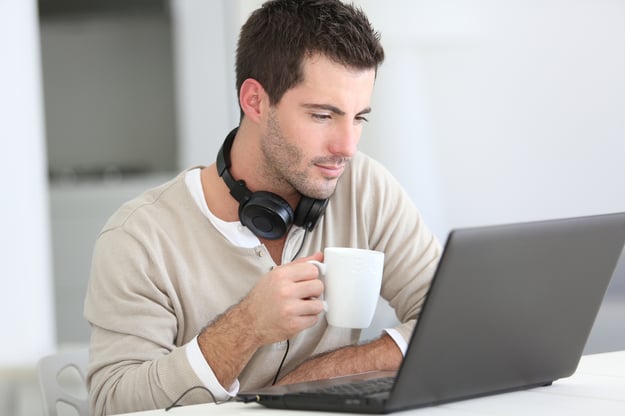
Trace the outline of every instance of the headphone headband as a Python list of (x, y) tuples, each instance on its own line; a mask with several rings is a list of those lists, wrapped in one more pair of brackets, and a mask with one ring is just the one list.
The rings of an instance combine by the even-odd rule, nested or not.
[(217, 157), (217, 168), (219, 176), (222, 178), (228, 187), (232, 196), (240, 203), (245, 203), (251, 198), (252, 192), (247, 188), (244, 180), (235, 180), (230, 173), (231, 162), (230, 155), (231, 150), (234, 139), (239, 128), (235, 128), (227, 135)]

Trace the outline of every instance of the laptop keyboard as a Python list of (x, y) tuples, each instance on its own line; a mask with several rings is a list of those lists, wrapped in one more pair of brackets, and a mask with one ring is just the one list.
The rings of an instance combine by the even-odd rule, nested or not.
[(395, 378), (393, 377), (384, 377), (380, 378), (377, 378), (359, 381), (322, 388), (307, 393), (310, 394), (325, 394), (345, 396), (367, 396), (382, 393), (389, 392), (393, 386)]

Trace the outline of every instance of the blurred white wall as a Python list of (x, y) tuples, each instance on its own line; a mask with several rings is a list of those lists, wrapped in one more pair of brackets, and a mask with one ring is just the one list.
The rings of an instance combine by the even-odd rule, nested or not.
[(503, 2), (491, 0), (396, 0), (384, 2), (360, 0), (375, 26), (381, 33), (388, 57), (381, 69), (374, 98), (372, 121), (364, 135), (362, 148), (383, 161), (405, 186), (441, 238), (453, 227), (590, 214), (625, 210), (625, 30), (625, 3), (617, 0), (510, 0)]
[(234, 26), (232, 22), (232, 2), (226, 1), (171, 0), (171, 10), (176, 71), (176, 91), (179, 146), (178, 153), (178, 164), (181, 169), (189, 166), (210, 164), (212, 158), (221, 144), (221, 138), (233, 127), (237, 120), (234, 80), (234, 53), (235, 43)]
[(2, 0), (0, 4), (0, 54), (2, 61), (0, 68), (0, 188), (2, 192), (0, 210), (0, 275), (3, 296), (0, 305), (0, 326), (3, 334), (0, 346), (0, 367), (16, 367), (34, 364), (42, 355), (51, 351), (54, 345), (54, 314), (52, 302), (52, 291), (47, 181), (42, 107), (41, 78), (36, 0)]
[(179, 147), (178, 152), (178, 162), (180, 169), (196, 165), (206, 165), (212, 163), (227, 133), (239, 123), (239, 110), (235, 82), (235, 52), (239, 29), (251, 12), (262, 4), (264, 0), (222, 0), (209, 2), (201, 0), (170, 0), (171, 7), (176, 68), (176, 88)]

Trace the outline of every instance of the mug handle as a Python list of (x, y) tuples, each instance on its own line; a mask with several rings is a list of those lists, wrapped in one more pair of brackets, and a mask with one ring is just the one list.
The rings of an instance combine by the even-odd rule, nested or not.
[[(321, 280), (325, 283), (324, 279), (327, 267), (324, 263), (314, 260), (309, 260), (306, 262), (315, 265), (319, 271), (319, 276)], [(324, 294), (322, 293), (319, 299), (323, 301), (324, 312), (327, 312), (328, 308), (327, 302), (324, 299)]]

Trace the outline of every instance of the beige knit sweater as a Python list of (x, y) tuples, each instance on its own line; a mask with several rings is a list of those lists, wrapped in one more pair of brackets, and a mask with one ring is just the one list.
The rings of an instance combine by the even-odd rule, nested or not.
[[(260, 277), (275, 265), (264, 246), (249, 249), (234, 246), (221, 235), (201, 212), (186, 187), (183, 172), (172, 180), (143, 194), (122, 206), (107, 222), (96, 242), (91, 273), (85, 304), (85, 316), (92, 328), (88, 382), (90, 386), (91, 415), (101, 415), (166, 407), (188, 388), (202, 384), (189, 364), (183, 346), (219, 315), (246, 295)], [(386, 252), (381, 296), (388, 300), (402, 324), (395, 329), (408, 341), (440, 255), (440, 246), (423, 222), (416, 208), (392, 176), (378, 163), (358, 152), (342, 176), (322, 218), (304, 242), (300, 256), (304, 257), (330, 246), (360, 247)], [(317, 325), (304, 331), (290, 341), (290, 349), (281, 374), (286, 374), (312, 355), (357, 342), (361, 331), (328, 327), (324, 318)], [(285, 352), (283, 342), (260, 348), (239, 376), (241, 390), (269, 385)], [(288, 236), (283, 258), (290, 259), (299, 248), (304, 232), (293, 226)], [(185, 404), (210, 401), (210, 397), (199, 389), (186, 396)]]

